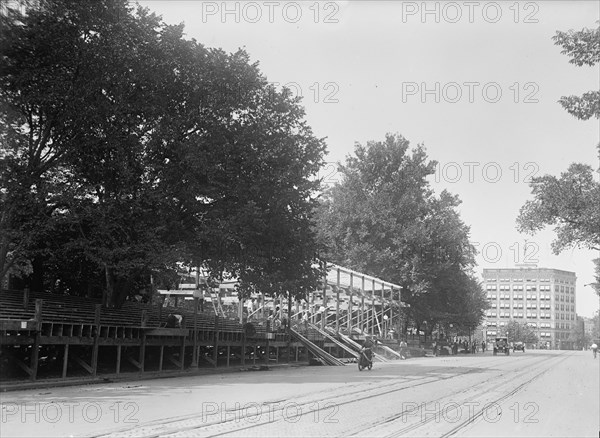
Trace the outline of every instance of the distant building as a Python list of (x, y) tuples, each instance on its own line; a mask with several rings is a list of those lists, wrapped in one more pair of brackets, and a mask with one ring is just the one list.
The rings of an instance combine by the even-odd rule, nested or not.
[(598, 340), (596, 339), (600, 338), (600, 334), (594, 331), (595, 326), (594, 323), (594, 318), (583, 317), (584, 333), (588, 336), (591, 341)]
[(574, 272), (553, 269), (525, 266), (512, 268), (488, 269), (483, 270), (484, 287), (491, 307), (487, 310), (482, 328), (484, 334), (488, 339), (505, 334), (504, 328), (511, 319), (528, 325), (536, 331), (539, 341), (539, 346), (546, 345), (556, 349), (573, 347), (568, 339), (571, 331), (577, 325), (576, 306), (576, 276)]

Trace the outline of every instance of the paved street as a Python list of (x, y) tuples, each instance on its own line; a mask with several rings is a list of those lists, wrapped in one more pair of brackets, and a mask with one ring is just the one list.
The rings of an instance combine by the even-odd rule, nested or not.
[(2, 436), (125, 436), (138, 437), (161, 436), (426, 436), (569, 436), (574, 437), (599, 436), (600, 359), (593, 360), (591, 352), (571, 351), (528, 351), (495, 357), (490, 354), (471, 356), (424, 358), (375, 365), (374, 370), (359, 372), (354, 364), (343, 367), (301, 367), (197, 377), (153, 380), (124, 383), (2, 393)]

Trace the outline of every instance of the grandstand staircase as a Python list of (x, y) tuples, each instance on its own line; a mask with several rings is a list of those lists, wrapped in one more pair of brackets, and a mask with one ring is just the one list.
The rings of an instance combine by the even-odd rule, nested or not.
[[(336, 332), (332, 327), (326, 325), (326, 331), (328, 332), (328, 336), (334, 336), (338, 338), (340, 342), (349, 347), (345, 348), (350, 348), (355, 352), (358, 358), (359, 353), (362, 348), (362, 346), (358, 343), (349, 337), (340, 332)], [(374, 352), (373, 357), (380, 362), (388, 362), (388, 360)]]
[(294, 329), (290, 328), (290, 334), (292, 338), (301, 343), (307, 348), (309, 352), (321, 360), (325, 365), (336, 366), (344, 366), (345, 364), (340, 360), (331, 355), (319, 347)]
[(323, 336), (328, 339), (351, 355), (358, 359), (360, 355), (359, 350), (360, 352), (360, 345), (358, 350), (351, 348), (338, 340), (335, 336), (327, 332), (322, 330), (312, 323), (308, 323), (308, 327), (316, 331)]
[(218, 292), (214, 292), (213, 288), (209, 288), (210, 296), (211, 301), (215, 315), (218, 315), (222, 317), (225, 317), (224, 309), (222, 307), (221, 300), (219, 299)]

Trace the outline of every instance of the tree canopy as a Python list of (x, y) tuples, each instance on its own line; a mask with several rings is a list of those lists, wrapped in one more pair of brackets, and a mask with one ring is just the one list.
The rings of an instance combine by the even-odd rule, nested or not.
[(534, 199), (527, 201), (521, 209), (517, 222), (520, 231), (533, 233), (542, 229), (548, 225), (553, 225), (557, 237), (552, 244), (554, 252), (558, 253), (570, 247), (582, 247), (590, 249), (600, 250), (600, 184), (594, 180), (592, 166), (574, 163), (570, 165), (566, 172), (561, 173), (559, 178), (549, 175), (533, 178), (530, 184)]
[(408, 141), (400, 135), (388, 134), (384, 141), (370, 141), (364, 146), (357, 143), (354, 153), (339, 165), (341, 181), (324, 194), (317, 218), (319, 234), (327, 249), (327, 259), (359, 271), (386, 279), (403, 286), (402, 299), (411, 306), (406, 310), (417, 328), (426, 320), (430, 330), (437, 323), (477, 326), (487, 305), (482, 289), (471, 273), (474, 262), (475, 249), (469, 241), (469, 229), (462, 221), (456, 209), (460, 203), (458, 198), (445, 191), (436, 197), (426, 178), (434, 173), (435, 162), (428, 159), (425, 149), (420, 145), (410, 150)]
[[(600, 184), (593, 174), (599, 170), (587, 164), (573, 163), (558, 177), (548, 175), (532, 178), (530, 185), (534, 199), (528, 201), (521, 207), (517, 220), (517, 227), (520, 232), (534, 234), (547, 226), (554, 226), (556, 237), (552, 244), (553, 251), (557, 254), (566, 249), (576, 247), (596, 250), (600, 250)], [(579, 66), (594, 66), (600, 62), (600, 27), (593, 29), (584, 29), (580, 31), (558, 31), (553, 38), (556, 44), (563, 47), (562, 53), (570, 58), (569, 62)], [(579, 119), (586, 120), (593, 117), (600, 117), (600, 92), (593, 91), (581, 97), (573, 96), (561, 98), (560, 103), (569, 113)], [(596, 281), (593, 285), (596, 292), (600, 296), (600, 259), (595, 259)], [(600, 143), (597, 147), (600, 156)]]
[[(595, 29), (591, 29), (585, 28), (579, 31), (557, 31), (553, 39), (555, 44), (562, 47), (561, 53), (566, 55), (570, 58), (569, 62), (579, 67), (584, 66), (593, 66), (600, 63), (600, 25)], [(600, 91), (595, 90), (585, 93), (581, 96), (564, 96), (558, 101), (570, 114), (581, 120), (587, 120), (592, 117), (600, 118)]]
[(109, 305), (117, 305), (127, 295), (148, 284), (150, 276), (166, 282), (178, 262), (207, 266), (215, 279), (225, 272), (237, 277), (245, 287), (261, 286), (267, 293), (284, 288), (299, 293), (316, 285), (320, 274), (313, 266), (318, 250), (311, 220), (318, 183), (313, 177), (321, 167), (325, 148), (324, 140), (315, 138), (306, 122), (299, 100), (272, 87), (246, 52), (227, 53), (184, 38), (183, 25), (166, 25), (159, 17), (124, 0), (89, 2), (41, 0), (22, 13), (10, 9), (1, 19), (0, 106), (0, 170), (0, 279), (9, 273), (29, 275), (33, 285), (76, 294), (104, 290)]
[(538, 338), (534, 329), (530, 327), (525, 323), (521, 323), (511, 319), (503, 329), (507, 334), (509, 342), (523, 342), (529, 344), (537, 344)]

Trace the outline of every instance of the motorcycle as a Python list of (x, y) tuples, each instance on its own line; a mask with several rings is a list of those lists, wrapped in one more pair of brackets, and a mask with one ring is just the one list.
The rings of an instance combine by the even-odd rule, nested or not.
[(359, 371), (361, 371), (365, 368), (369, 369), (370, 370), (372, 369), (373, 361), (373, 354), (371, 349), (370, 348), (366, 348), (362, 350), (361, 349), (360, 355), (358, 361), (358, 367)]

